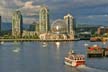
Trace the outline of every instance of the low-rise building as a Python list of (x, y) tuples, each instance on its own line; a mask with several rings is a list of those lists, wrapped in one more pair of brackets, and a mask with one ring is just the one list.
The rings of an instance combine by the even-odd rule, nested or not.
[(100, 35), (102, 35), (106, 33), (108, 33), (108, 27), (100, 26), (102, 27), (100, 27), (97, 29), (97, 33)]
[(24, 30), (22, 36), (23, 37), (34, 37), (38, 34), (37, 33), (36, 31), (28, 31)]

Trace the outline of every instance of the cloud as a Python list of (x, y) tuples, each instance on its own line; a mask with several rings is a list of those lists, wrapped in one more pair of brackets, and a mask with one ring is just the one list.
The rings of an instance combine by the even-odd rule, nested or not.
[(2, 6), (0, 6), (0, 16), (2, 16), (2, 22), (8, 22), (6, 21), (10, 22), (11, 21), (12, 11), (11, 9), (9, 10), (6, 8)]
[(25, 1), (24, 7), (21, 8), (24, 9), (32, 9), (39, 10), (41, 6), (39, 5), (33, 5), (33, 1), (27, 1), (26, 3)]
[[(108, 6), (108, 0), (0, 0), (0, 13), (3, 17), (4, 19), (2, 20), (9, 18), (10, 21), (13, 12), (17, 9), (21, 10), (22, 14), (25, 17), (23, 18), (27, 18), (27, 19), (23, 21), (31, 21), (29, 20), (33, 21), (36, 15), (36, 19), (37, 18), (39, 10), (41, 6), (41, 5), (45, 5), (48, 6), (50, 12), (50, 16), (53, 18), (57, 19), (58, 16), (59, 18), (62, 17), (68, 12), (72, 13), (73, 15), (79, 17), (77, 18), (87, 19), (85, 18), (90, 19), (94, 19), (94, 20), (99, 17), (101, 17), (103, 19), (107, 17), (108, 17), (108, 8), (107, 10)], [(33, 16), (33, 20), (32, 18)]]
[(33, 22), (37, 22), (36, 18), (32, 18), (26, 17), (27, 18), (23, 18), (23, 23), (26, 24), (32, 24)]
[(33, 5), (33, 1), (29, 1), (25, 2), (24, 6), (21, 8), (18, 9), (22, 11), (21, 12), (25, 15), (29, 16), (38, 15), (38, 12), (41, 6), (39, 5)]
[(77, 24), (89, 24), (92, 25), (90, 24), (95, 25), (107, 25), (108, 21), (107, 18), (108, 20), (108, 14), (104, 14), (102, 15), (91, 15), (85, 16), (81, 16), (77, 18)]
[[(8, 21), (8, 22), (11, 22), (11, 18), (14, 11), (16, 11), (17, 9), (20, 10), (23, 16), (24, 19), (24, 23), (31, 23), (32, 21), (36, 20), (36, 17), (35, 16), (38, 16), (38, 11), (39, 11), (40, 5), (33, 5), (33, 1), (22, 2), (21, 0), (12, 0), (13, 2), (12, 3), (14, 3), (13, 7), (15, 7), (15, 8), (10, 8), (11, 5), (6, 3), (8, 3), (8, 0), (7, 1), (5, 0), (3, 1), (3, 3), (1, 3), (1, 5), (0, 5), (0, 15), (2, 15), (2, 18), (3, 18), (3, 22), (7, 22)], [(17, 4), (15, 5), (15, 4)], [(17, 6), (19, 6), (17, 7)], [(7, 4), (7, 5), (6, 5)], [(8, 7), (7, 6), (8, 6)], [(33, 18), (32, 18), (33, 17)], [(35, 19), (34, 18), (35, 18)], [(25, 22), (26, 21), (26, 22)]]
[(102, 19), (107, 20), (108, 18), (108, 14), (105, 14), (101, 15), (93, 15), (83, 16), (79, 16), (78, 19), (93, 19), (91, 20), (95, 19), (93, 20), (98, 19)]
[(27, 8), (33, 8), (34, 6), (33, 7), (33, 2), (31, 1), (29, 1), (25, 3), (24, 7)]
[(23, 6), (24, 4), (25, 3), (20, 0), (13, 0), (16, 5), (19, 6)]
[(25, 2), (23, 9), (24, 8), (29, 8), (33, 9), (34, 8), (38, 9), (42, 6), (38, 5), (33, 5), (33, 1), (29, 1)]

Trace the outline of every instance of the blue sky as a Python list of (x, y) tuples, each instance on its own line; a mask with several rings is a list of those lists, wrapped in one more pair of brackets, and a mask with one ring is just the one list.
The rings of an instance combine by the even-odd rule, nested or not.
[(48, 7), (49, 9), (50, 16), (50, 20), (51, 22), (57, 19), (63, 19), (63, 16), (67, 14), (68, 13), (70, 13), (75, 17), (77, 24), (90, 24), (103, 25), (107, 25), (108, 23), (108, 0), (0, 0), (0, 13), (3, 19), (3, 22), (11, 22), (12, 13), (16, 10), (21, 10), (23, 16), (24, 22), (25, 23), (32, 23), (34, 21), (38, 21), (39, 17), (38, 15), (39, 9), (42, 6), (40, 5), (44, 5)]

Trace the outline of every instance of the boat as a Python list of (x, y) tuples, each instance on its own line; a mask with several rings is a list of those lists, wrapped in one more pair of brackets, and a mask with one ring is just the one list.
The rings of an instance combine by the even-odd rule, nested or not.
[(4, 40), (3, 42), (2, 40), (0, 44), (4, 44)]
[(45, 42), (43, 42), (42, 45), (43, 47), (47, 47), (48, 44)]
[(104, 52), (103, 48), (101, 48), (101, 47), (97, 45), (92, 45), (94, 46), (89, 46), (87, 49), (87, 56), (90, 57), (102, 57)]
[(102, 40), (98, 37), (91, 37), (90, 40), (91, 42), (95, 42), (100, 41)]
[(74, 53), (73, 49), (72, 51), (69, 51), (68, 56), (64, 58), (64, 61), (65, 65), (72, 66), (73, 67), (77, 67), (83, 65), (85, 65), (85, 56), (81, 54), (78, 54)]
[(105, 54), (104, 52), (105, 57), (108, 57), (108, 47), (104, 49), (104, 50)]
[(13, 52), (18, 53), (20, 50), (20, 48), (15, 48), (17, 49), (12, 50)]

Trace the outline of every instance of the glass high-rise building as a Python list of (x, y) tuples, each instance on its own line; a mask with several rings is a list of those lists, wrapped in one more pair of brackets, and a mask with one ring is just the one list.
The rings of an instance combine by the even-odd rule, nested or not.
[(39, 23), (37, 21), (36, 24), (35, 31), (38, 32), (39, 32)]
[(35, 31), (36, 23), (37, 22), (32, 22), (34, 23), (30, 24), (29, 29), (29, 31)]
[(13, 13), (12, 20), (12, 36), (17, 37), (21, 37), (22, 35), (22, 30), (23, 32), (22, 26), (23, 28), (23, 22), (22, 15), (20, 11), (16, 11)]
[(40, 33), (44, 33), (49, 31), (49, 16), (47, 7), (43, 6), (40, 8), (39, 15), (39, 31)]
[(75, 30), (74, 17), (70, 14), (66, 14), (68, 15), (64, 16), (64, 20), (66, 24), (67, 28), (67, 33), (73, 33)]

